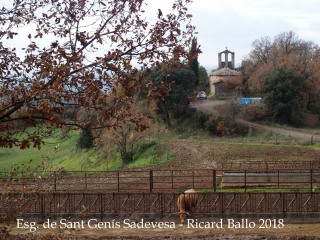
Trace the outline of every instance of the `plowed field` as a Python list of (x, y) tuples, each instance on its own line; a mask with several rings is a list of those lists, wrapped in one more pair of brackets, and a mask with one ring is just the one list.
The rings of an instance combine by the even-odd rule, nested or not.
[[(218, 229), (213, 229), (189, 228), (176, 224), (175, 229), (127, 229), (123, 228), (115, 229), (77, 229), (73, 228), (67, 229), (40, 229), (35, 233), (31, 233), (25, 229), (19, 229), (14, 225), (12, 225), (12, 233), (15, 239), (320, 239), (320, 219), (314, 223), (307, 224), (303, 223), (294, 224), (290, 223), (285, 223), (284, 227), (280, 229), (276, 228), (262, 229), (256, 227), (251, 229), (247, 228), (233, 229), (228, 228)], [(169, 141), (164, 143), (170, 148), (173, 154), (173, 160), (161, 166), (153, 166), (152, 169), (184, 169), (207, 168), (218, 167), (224, 164), (239, 161), (262, 161), (266, 162), (271, 161), (288, 161), (293, 163), (303, 161), (320, 161), (320, 151), (309, 148), (290, 146), (260, 145), (230, 144), (218, 142)], [(173, 221), (178, 222), (175, 217)], [(29, 234), (29, 238), (24, 234)]]

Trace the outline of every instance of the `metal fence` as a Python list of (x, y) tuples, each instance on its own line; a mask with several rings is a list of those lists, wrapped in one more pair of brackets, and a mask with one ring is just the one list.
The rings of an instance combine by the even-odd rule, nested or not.
[(287, 169), (285, 170), (256, 171), (246, 171), (248, 170), (240, 171), (225, 171), (222, 173), (221, 184), (220, 183), (221, 188), (236, 188), (240, 187), (246, 190), (252, 188), (260, 188), (293, 189), (298, 190), (302, 189), (312, 191), (316, 191), (320, 190), (320, 170), (305, 170)]
[(279, 160), (277, 161), (231, 161), (223, 162), (221, 163), (219, 168), (222, 169), (230, 171), (241, 171), (248, 170), (246, 171), (257, 170), (263, 171), (284, 170), (292, 169), (301, 170), (320, 170), (320, 161), (293, 161), (283, 160)]
[(129, 171), (121, 170), (123, 171), (89, 172), (71, 172), (55, 173), (57, 172), (48, 173), (44, 176), (38, 177), (33, 175), (28, 177), (22, 176), (11, 178), (5, 175), (1, 176), (0, 187), (3, 186), (10, 181), (10, 185), (11, 189), (35, 190), (68, 191), (76, 191), (81, 192), (85, 191), (104, 192), (149, 192), (180, 191), (187, 188), (206, 189), (212, 189), (215, 178), (216, 170), (204, 169), (200, 170), (153, 170)]
[(320, 185), (320, 169), (300, 169), (296, 168), (292, 169), (277, 169), (268, 167), (267, 169), (249, 170), (243, 170), (240, 168), (236, 172), (233, 168), (219, 169), (176, 170), (157, 170), (123, 171), (89, 172), (50, 172), (43, 176), (39, 176), (35, 173), (31, 176), (27, 176), (12, 177), (4, 174), (0, 175), (0, 191), (6, 186), (10, 186), (11, 191), (30, 190), (42, 191), (87, 192), (156, 192), (180, 192), (189, 188), (194, 188), (200, 190), (207, 190), (218, 191), (228, 189), (241, 188), (245, 190), (255, 188), (287, 189), (291, 188), (297, 190), (302, 189), (305, 191), (319, 191)]
[[(25, 216), (31, 216), (40, 218), (68, 216), (79, 216), (83, 217), (98, 216), (102, 218), (109, 214), (115, 215), (140, 213), (145, 214), (168, 214), (177, 213), (177, 199), (180, 194), (172, 193), (88, 193), (49, 193), (51, 194), (40, 193), (30, 194), (25, 194), (1, 196), (3, 201), (10, 198), (17, 199), (16, 204), (7, 205), (3, 204), (0, 208), (0, 213), (2, 217), (6, 214)], [(227, 214), (238, 213), (236, 214), (252, 213), (256, 214), (263, 213), (269, 214), (290, 213), (320, 213), (320, 193), (199, 193), (195, 213), (208, 214)]]

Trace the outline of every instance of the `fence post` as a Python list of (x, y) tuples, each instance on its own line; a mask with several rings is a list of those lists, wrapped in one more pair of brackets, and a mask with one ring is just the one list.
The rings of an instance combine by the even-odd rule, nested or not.
[(247, 189), (247, 170), (245, 170), (245, 180), (244, 178), (245, 182), (245, 193)]
[(313, 188), (313, 169), (310, 169), (310, 192), (312, 192)]
[(162, 199), (163, 194), (162, 196), (163, 193), (160, 194), (160, 192), (158, 192), (158, 197), (159, 205), (158, 203), (159, 208), (159, 212), (161, 213), (161, 217), (163, 213), (163, 203), (162, 205), (163, 197)]
[(195, 188), (194, 183), (194, 170), (192, 170), (192, 175), (193, 173), (192, 177), (193, 175), (192, 182), (193, 190)]
[(284, 193), (280, 193), (282, 196), (282, 204), (283, 212), (286, 212), (286, 203), (285, 198), (286, 194)]
[(216, 171), (217, 170), (213, 169), (213, 186), (214, 192), (216, 192), (217, 186)]
[(225, 194), (220, 192), (219, 195), (220, 199), (222, 196), (221, 207), (221, 211), (222, 215), (225, 211), (224, 209), (225, 205), (224, 202), (225, 204), (225, 198), (224, 200), (225, 196), (224, 198)]
[(103, 194), (101, 193), (99, 193), (100, 203), (100, 219), (102, 223), (103, 221), (103, 203), (102, 205), (103, 198)]
[(280, 170), (278, 168), (278, 190), (280, 187)]
[(153, 170), (150, 170), (149, 173), (149, 186), (150, 194), (152, 192), (153, 188)]
[(85, 172), (85, 190), (87, 191), (88, 190), (87, 185), (87, 172)]
[(120, 176), (120, 173), (118, 169), (117, 174), (117, 191), (119, 194), (120, 190), (120, 178), (119, 180)]
[(58, 190), (57, 189), (57, 175), (55, 170), (54, 172), (54, 191)]
[(171, 170), (171, 178), (172, 190), (174, 189), (173, 186), (174, 185), (173, 180), (173, 170)]
[(44, 221), (45, 208), (44, 204), (44, 200), (43, 195), (44, 197), (43, 193), (39, 193), (38, 197), (39, 195), (40, 206), (40, 210), (41, 220)]

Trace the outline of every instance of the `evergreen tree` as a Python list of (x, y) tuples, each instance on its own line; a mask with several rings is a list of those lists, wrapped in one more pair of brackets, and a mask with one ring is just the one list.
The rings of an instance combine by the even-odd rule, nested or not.
[(77, 146), (79, 148), (84, 148), (88, 149), (93, 147), (93, 135), (90, 128), (85, 128), (81, 130), (80, 137), (78, 141)]
[(292, 123), (292, 113), (295, 107), (297, 107), (299, 102), (298, 100), (299, 93), (303, 88), (303, 76), (295, 74), (292, 70), (279, 67), (272, 71), (264, 77), (263, 87), (263, 91), (265, 95), (264, 101), (270, 112), (274, 121), (282, 123)]
[(201, 88), (202, 89), (206, 91), (207, 93), (210, 90), (209, 85), (209, 79), (207, 71), (204, 66), (200, 66), (199, 69), (199, 85)]
[(185, 68), (178, 70), (167, 70), (164, 68), (157, 68), (152, 71), (148, 78), (152, 81), (161, 83), (171, 84), (171, 90), (166, 97), (162, 100), (157, 102), (157, 107), (156, 112), (159, 117), (166, 123), (168, 127), (171, 127), (171, 122), (170, 115), (173, 117), (181, 117), (186, 111), (189, 101), (188, 96), (193, 89), (195, 88), (196, 84), (196, 78), (194, 73), (192, 70)]
[(198, 47), (197, 39), (195, 37), (192, 41), (192, 42), (189, 59), (189, 64), (188, 62), (189, 69), (193, 71), (195, 75), (196, 79), (196, 86), (200, 85), (199, 84), (199, 68), (198, 55), (200, 51)]

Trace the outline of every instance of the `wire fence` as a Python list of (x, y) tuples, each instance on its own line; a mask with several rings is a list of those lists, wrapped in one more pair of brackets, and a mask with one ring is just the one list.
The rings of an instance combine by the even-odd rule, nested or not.
[[(102, 219), (106, 216), (111, 214), (119, 216), (121, 215), (138, 213), (145, 214), (176, 214), (178, 210), (177, 205), (177, 201), (179, 194), (175, 193), (33, 193), (2, 196), (3, 200), (13, 198), (18, 200), (16, 205), (2, 205), (0, 208), (0, 213), (2, 217), (8, 214), (26, 217), (31, 216), (42, 219), (49, 218), (57, 218), (62, 216), (75, 217), (75, 216), (84, 218), (87, 217), (98, 216)], [(270, 214), (305, 213), (320, 213), (320, 193), (198, 193), (198, 199), (194, 213), (205, 214), (246, 214), (250, 213), (259, 214), (259, 213)]]

